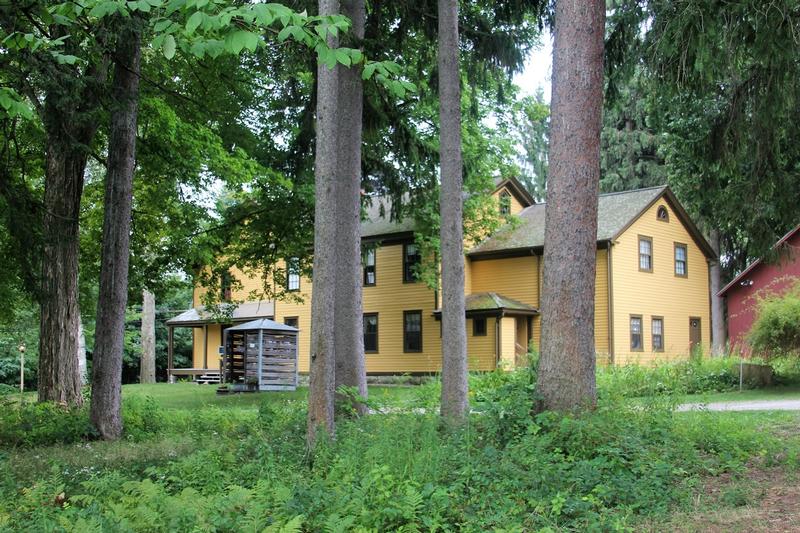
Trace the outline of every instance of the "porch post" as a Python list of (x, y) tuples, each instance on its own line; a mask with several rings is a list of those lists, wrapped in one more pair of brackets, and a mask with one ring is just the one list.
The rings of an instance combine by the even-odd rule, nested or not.
[(204, 339), (203, 348), (204, 346), (203, 359), (203, 368), (204, 370), (208, 368), (208, 326), (206, 323), (203, 327)]
[(174, 326), (168, 326), (168, 350), (167, 373), (167, 382), (172, 384), (173, 380), (172, 374), (173, 368), (174, 342)]

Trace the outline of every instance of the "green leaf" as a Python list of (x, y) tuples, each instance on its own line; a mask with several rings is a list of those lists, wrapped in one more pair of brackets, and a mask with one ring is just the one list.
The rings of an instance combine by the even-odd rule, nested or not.
[(270, 26), (274, 22), (275, 18), (274, 12), (265, 4), (256, 4), (253, 8), (257, 21), (263, 26)]
[(226, 46), (231, 52), (238, 55), (243, 50), (241, 49), (246, 48), (251, 51), (255, 51), (258, 45), (259, 40), (259, 36), (252, 32), (241, 30), (239, 30), (230, 35), (226, 40)]
[(191, 35), (200, 25), (204, 19), (204, 15), (201, 11), (197, 11), (189, 17), (186, 23), (186, 29), (187, 33)]
[(114, 13), (118, 11), (119, 7), (117, 3), (112, 1), (103, 1), (94, 6), (89, 12), (89, 16), (98, 18), (102, 18), (110, 14)]
[(281, 42), (285, 41), (291, 34), (291, 26), (287, 26), (282, 29), (279, 33), (277, 39)]
[(171, 35), (167, 35), (164, 40), (162, 47), (163, 54), (167, 59), (171, 59), (174, 57), (176, 49), (176, 43), (174, 37)]
[(155, 32), (162, 32), (172, 24), (172, 21), (168, 19), (163, 19), (154, 24), (153, 28)]
[(67, 64), (72, 65), (76, 63), (79, 57), (73, 55), (63, 54), (59, 54), (55, 57), (60, 64)]
[(336, 49), (335, 52), (336, 61), (344, 65), (349, 67), (351, 64), (351, 58), (349, 54), (346, 50)]
[(362, 73), (362, 79), (367, 80), (371, 78), (374, 72), (377, 67), (377, 63), (373, 62), (365, 65), (365, 66)]

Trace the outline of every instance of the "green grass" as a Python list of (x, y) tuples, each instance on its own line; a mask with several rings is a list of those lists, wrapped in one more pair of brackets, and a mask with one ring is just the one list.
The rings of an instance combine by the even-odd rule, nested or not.
[(800, 399), (800, 385), (794, 384), (792, 385), (774, 386), (761, 389), (754, 389), (739, 391), (735, 391), (720, 393), (709, 393), (693, 395), (687, 395), (682, 398), (685, 403), (703, 403), (720, 402), (743, 401), (778, 400), (793, 400)]
[[(126, 435), (120, 442), (104, 442), (79, 437), (73, 444), (18, 445), (0, 451), (0, 531), (90, 530), (151, 531), (194, 530), (221, 531), (248, 530), (288, 531), (300, 524), (305, 531), (334, 530), (499, 530), (602, 531), (629, 528), (641, 523), (667, 524), (674, 511), (690, 511), (700, 483), (736, 475), (736, 482), (721, 495), (719, 504), (733, 508), (756, 498), (747, 476), (752, 464), (784, 470), (797, 469), (800, 452), (800, 412), (672, 413), (660, 397), (636, 409), (632, 400), (601, 399), (597, 410), (574, 417), (550, 413), (532, 417), (531, 376), (524, 372), (496, 373), (472, 377), (473, 400), (483, 413), (471, 417), (468, 431), (443, 432), (436, 411), (438, 383), (418, 387), (370, 386), (370, 401), (385, 406), (428, 406), (430, 412), (393, 413), (339, 421), (336, 441), (323, 440), (312, 455), (306, 450), (305, 387), (297, 391), (216, 396), (216, 387), (191, 384), (128, 385), (123, 388)], [(25, 413), (38, 414), (37, 424), (52, 424), (66, 416), (85, 417), (86, 412), (67, 414), (30, 407)]]
[[(158, 383), (145, 385), (135, 384), (123, 386), (123, 399), (135, 397), (152, 397), (163, 409), (198, 409), (210, 407), (258, 409), (263, 401), (273, 399), (277, 402), (289, 400), (304, 400), (307, 396), (308, 389), (304, 386), (295, 391), (275, 391), (255, 393), (245, 393), (222, 395), (216, 395), (217, 386), (211, 385), (200, 385), (192, 383), (178, 383), (172, 384)], [(415, 395), (416, 387), (410, 386), (370, 386), (368, 390), (369, 399), (382, 403), (401, 404), (410, 401)]]

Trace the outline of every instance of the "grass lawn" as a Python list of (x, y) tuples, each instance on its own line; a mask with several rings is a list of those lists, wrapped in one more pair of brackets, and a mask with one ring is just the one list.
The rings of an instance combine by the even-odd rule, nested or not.
[(706, 403), (717, 402), (740, 401), (781, 400), (800, 400), (800, 385), (795, 384), (791, 385), (776, 386), (760, 389), (756, 389), (718, 393), (709, 393), (694, 395), (688, 395), (683, 398), (684, 403)]
[[(258, 409), (262, 402), (270, 400), (280, 401), (291, 400), (304, 400), (307, 396), (308, 389), (302, 386), (295, 391), (274, 391), (255, 393), (245, 393), (221, 395), (216, 395), (217, 385), (201, 385), (185, 382), (172, 384), (162, 383), (144, 385), (134, 384), (123, 386), (123, 399), (135, 397), (151, 397), (164, 409), (198, 409), (208, 407)], [(400, 404), (411, 401), (415, 396), (417, 387), (409, 386), (369, 386), (368, 393), (370, 400), (383, 404), (387, 403)]]

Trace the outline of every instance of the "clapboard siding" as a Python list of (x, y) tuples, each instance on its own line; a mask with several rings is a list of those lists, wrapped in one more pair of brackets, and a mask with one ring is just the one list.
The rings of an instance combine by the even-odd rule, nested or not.
[[(704, 350), (708, 351), (710, 335), (710, 310), (707, 260), (669, 203), (662, 198), (646, 211), (617, 239), (612, 248), (614, 351), (614, 364), (639, 363), (650, 363), (687, 357), (689, 353), (689, 317), (701, 317), (701, 343)], [(653, 248), (653, 272), (639, 272), (638, 243), (640, 235), (652, 238)], [(630, 315), (641, 315), (643, 319), (643, 351), (630, 351)], [(676, 242), (687, 245), (688, 259), (688, 277), (676, 277), (674, 271), (674, 248)], [(652, 348), (651, 321), (653, 316), (664, 317), (664, 352), (654, 352)], [(669, 222), (659, 221), (655, 215), (660, 206), (667, 207)]]
[(471, 261), (471, 293), (495, 292), (507, 297), (538, 307), (539, 303), (538, 276), (538, 267), (539, 257), (531, 255), (523, 257)]

